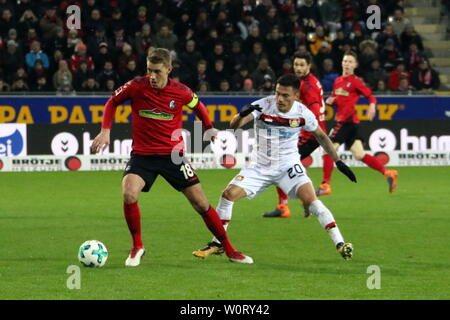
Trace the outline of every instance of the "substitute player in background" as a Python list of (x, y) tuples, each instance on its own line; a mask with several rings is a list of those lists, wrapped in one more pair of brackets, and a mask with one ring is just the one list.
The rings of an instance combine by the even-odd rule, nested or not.
[[(273, 184), (281, 189), (292, 198), (300, 199), (309, 212), (316, 216), (320, 224), (328, 233), (336, 248), (344, 259), (348, 259), (352, 257), (353, 248), (351, 243), (345, 243), (332, 214), (326, 206), (316, 197), (313, 186), (298, 156), (298, 140), (299, 132), (302, 128), (312, 133), (318, 142), (336, 163), (340, 171), (344, 173), (350, 180), (357, 182), (354, 174), (339, 158), (331, 141), (319, 126), (315, 116), (308, 108), (296, 100), (300, 84), (296, 76), (290, 74), (279, 77), (274, 95), (258, 100), (249, 105), (244, 106), (239, 113), (230, 122), (231, 128), (235, 129), (243, 126), (249, 122), (255, 119), (255, 133), (257, 144), (257, 154), (256, 163), (240, 171), (223, 192), (217, 210), (226, 229), (231, 219), (233, 206), (235, 202), (244, 197), (252, 199)], [(193, 252), (194, 256), (204, 258), (212, 254), (220, 254), (222, 250), (220, 243), (216, 238), (205, 247)]]
[(174, 136), (174, 132), (179, 132), (182, 127), (182, 107), (185, 105), (194, 110), (203, 123), (205, 129), (213, 128), (205, 107), (198, 99), (197, 95), (186, 86), (169, 78), (172, 68), (170, 54), (166, 49), (159, 48), (149, 51), (147, 59), (147, 75), (131, 80), (115, 91), (112, 97), (106, 102), (101, 131), (94, 140), (92, 144), (92, 151), (98, 152), (106, 148), (110, 142), (110, 132), (117, 106), (127, 100), (131, 100), (132, 116), (132, 133), (133, 141), (130, 161), (126, 166), (122, 182), (123, 206), (124, 213), (133, 241), (133, 246), (125, 263), (126, 266), (138, 266), (145, 251), (141, 235), (140, 209), (138, 205), (138, 198), (141, 192), (148, 192), (159, 174), (177, 190), (183, 192), (193, 207), (202, 217), (208, 228), (220, 242), (231, 261), (243, 263), (252, 263), (252, 259), (235, 250), (228, 239), (225, 229), (215, 209), (211, 207), (203, 191), (197, 175), (189, 163), (183, 159), (183, 140), (181, 134)]
[[(309, 53), (305, 54), (296, 53), (293, 57), (293, 67), (295, 75), (299, 78), (300, 82), (299, 96), (300, 102), (306, 106), (315, 116), (320, 128), (326, 133), (325, 118), (325, 105), (323, 97), (323, 90), (319, 80), (311, 73), (312, 59), (311, 55)], [(300, 159), (302, 160), (306, 158), (315, 150), (320, 146), (318, 142), (312, 133), (301, 129), (298, 144), (298, 151), (300, 154)], [(263, 217), (290, 217), (290, 210), (288, 204), (288, 196), (278, 187), (276, 188), (278, 195), (278, 205), (274, 211), (264, 213)]]
[[(359, 120), (356, 113), (355, 105), (361, 95), (365, 96), (369, 101), (368, 119), (373, 121), (376, 111), (376, 99), (369, 88), (353, 73), (358, 64), (357, 55), (353, 52), (348, 52), (343, 57), (342, 63), (343, 75), (337, 78), (334, 83), (332, 94), (325, 102), (329, 105), (337, 105), (337, 122), (334, 128), (330, 132), (330, 138), (333, 142), (336, 149), (341, 145), (345, 143), (356, 159), (361, 161), (371, 168), (378, 171), (386, 177), (389, 187), (389, 192), (393, 192), (397, 186), (397, 170), (387, 170), (383, 164), (375, 157), (366, 153), (363, 147), (363, 139), (358, 131), (359, 125)], [(322, 183), (315, 193), (319, 196), (332, 193), (330, 182), (334, 164), (332, 158), (324, 154), (324, 162), (323, 169), (324, 173)]]

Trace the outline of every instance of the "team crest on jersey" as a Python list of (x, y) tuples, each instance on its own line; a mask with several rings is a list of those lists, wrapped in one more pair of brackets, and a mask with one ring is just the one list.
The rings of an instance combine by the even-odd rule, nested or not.
[(351, 87), (351, 83), (347, 83), (346, 87), (349, 88)]
[(290, 127), (299, 127), (300, 125), (300, 119), (289, 119), (289, 123)]
[(244, 180), (244, 176), (240, 175), (236, 176), (235, 179), (236, 181), (240, 181)]
[(175, 102), (176, 101), (172, 100), (169, 105), (170, 109), (174, 109), (175, 107)]

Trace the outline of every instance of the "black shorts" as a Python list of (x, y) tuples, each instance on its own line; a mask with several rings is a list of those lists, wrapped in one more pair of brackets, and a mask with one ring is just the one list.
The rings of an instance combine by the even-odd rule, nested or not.
[(355, 140), (359, 140), (363, 141), (363, 139), (359, 132), (358, 127), (359, 129), (359, 124), (354, 123), (350, 122), (337, 122), (335, 126), (331, 130), (329, 134), (331, 141), (341, 144), (345, 144), (347, 148), (350, 148), (353, 144)]
[(317, 149), (320, 145), (315, 138), (306, 140), (300, 138), (298, 146), (298, 150), (302, 160), (306, 158), (311, 155), (312, 152)]
[(126, 166), (123, 176), (131, 173), (136, 174), (142, 178), (145, 182), (145, 187), (141, 190), (144, 192), (148, 192), (158, 175), (160, 175), (174, 188), (179, 191), (196, 184), (200, 182), (194, 170), (188, 162), (184, 158), (182, 164), (175, 164), (172, 160), (170, 155), (140, 155), (132, 154), (130, 159)]

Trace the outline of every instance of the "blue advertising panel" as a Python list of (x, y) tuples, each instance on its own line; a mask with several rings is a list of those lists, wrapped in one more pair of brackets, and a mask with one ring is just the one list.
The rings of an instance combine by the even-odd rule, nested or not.
[[(86, 96), (66, 97), (0, 96), (0, 123), (54, 124), (59, 123), (81, 124), (94, 123), (100, 123), (102, 118), (104, 105), (108, 98), (107, 96)], [(450, 119), (450, 96), (386, 96), (377, 98), (378, 100), (376, 120), (434, 119)], [(261, 97), (259, 96), (206, 96), (201, 98), (208, 110), (211, 120), (215, 122), (228, 122), (240, 109), (244, 105)], [(131, 119), (131, 109), (128, 102), (123, 105), (119, 106), (115, 116), (115, 123), (129, 123)], [(362, 121), (367, 120), (366, 115), (368, 104), (367, 99), (360, 99), (356, 107), (357, 113)], [(183, 121), (194, 121), (195, 113), (185, 106)], [(332, 107), (326, 107), (326, 120), (334, 119), (335, 112)]]

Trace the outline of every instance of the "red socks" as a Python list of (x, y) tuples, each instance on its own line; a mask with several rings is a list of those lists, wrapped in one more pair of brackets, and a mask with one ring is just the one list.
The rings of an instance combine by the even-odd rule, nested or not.
[(276, 188), (278, 195), (278, 200), (279, 198), (278, 204), (288, 204), (288, 196), (284, 193), (282, 189), (278, 187), (276, 187)]
[(378, 171), (383, 174), (384, 174), (386, 170), (383, 164), (375, 157), (368, 154), (367, 154), (360, 160), (364, 163), (371, 168)]
[(322, 183), (329, 183), (331, 179), (332, 172), (334, 168), (334, 162), (332, 158), (327, 154), (323, 156), (323, 179)]
[(215, 209), (210, 206), (207, 212), (201, 215), (205, 223), (208, 228), (213, 234), (221, 243), (223, 247), (226, 254), (229, 255), (236, 251), (232, 246), (229, 240), (223, 225), (222, 221), (219, 217)]
[(125, 218), (127, 222), (129, 230), (131, 234), (133, 241), (133, 248), (143, 248), (143, 245), (141, 235), (141, 231), (140, 210), (137, 202), (133, 203), (125, 203), (125, 201), (123, 205)]

